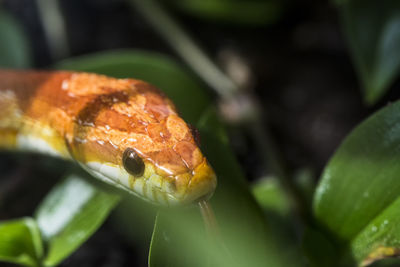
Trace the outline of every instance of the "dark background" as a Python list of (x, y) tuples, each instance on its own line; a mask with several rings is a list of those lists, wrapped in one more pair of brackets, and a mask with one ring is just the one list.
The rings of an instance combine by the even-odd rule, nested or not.
[[(260, 97), (278, 138), (281, 142), (293, 167), (300, 167), (308, 165), (320, 170), (339, 143), (352, 127), (364, 117), (368, 111), (362, 104), (360, 89), (341, 29), (337, 10), (329, 1), (306, 1), (298, 0), (292, 2), (280, 19), (272, 25), (251, 26), (235, 25), (198, 19), (177, 12), (173, 13), (191, 35), (215, 61), (222, 63), (221, 54), (226, 50), (232, 51), (241, 57), (249, 66), (253, 75), (256, 95)], [(102, 1), (89, 0), (77, 1), (64, 1), (60, 3), (66, 22), (70, 57), (105, 50), (124, 48), (145, 49), (169, 54), (179, 59), (163, 40), (146, 22), (140, 14), (133, 11), (124, 0)], [(30, 39), (34, 54), (34, 66), (38, 68), (48, 68), (53, 62), (50, 55), (35, 3), (35, 1), (3, 0), (3, 6), (21, 22)], [(242, 153), (248, 155), (252, 153)]]
[[(374, 107), (367, 108), (362, 102), (361, 91), (342, 31), (337, 9), (328, 1), (297, 0), (292, 2), (278, 21), (270, 25), (247, 26), (203, 20), (172, 10), (173, 14), (189, 33), (223, 69), (226, 51), (240, 58), (250, 68), (254, 93), (262, 102), (265, 121), (269, 123), (275, 138), (288, 162), (289, 168), (293, 171), (306, 167), (311, 169), (317, 178), (331, 155), (351, 129), (369, 114), (397, 97), (394, 89)], [(70, 57), (106, 50), (124, 48), (144, 49), (168, 54), (180, 60), (170, 47), (151, 27), (146, 21), (123, 0), (64, 0), (60, 2), (66, 25)], [(140, 242), (134, 250), (107, 222), (96, 234), (61, 266), (146, 266), (147, 246)], [(6, 199), (10, 206), (0, 210), (0, 219), (26, 215), (34, 208), (43, 194), (38, 194), (37, 201), (24, 201), (23, 192), (36, 190), (41, 191), (48, 190), (54, 182), (48, 171), (41, 169), (35, 156), (27, 156), (30, 164), (10, 157), (3, 157), (6, 161), (7, 175), (19, 178), (17, 184), (24, 183), (22, 187), (0, 180), (4, 192), (8, 188), (15, 194), (8, 194)], [(56, 60), (51, 57), (35, 1), (27, 0), (2, 0), (0, 5), (20, 22), (29, 39), (33, 53), (34, 68), (49, 68)], [(232, 131), (232, 145), (249, 179), (254, 180), (269, 172), (262, 165), (252, 140), (236, 131)], [(26, 174), (43, 177), (39, 184), (27, 180)]]

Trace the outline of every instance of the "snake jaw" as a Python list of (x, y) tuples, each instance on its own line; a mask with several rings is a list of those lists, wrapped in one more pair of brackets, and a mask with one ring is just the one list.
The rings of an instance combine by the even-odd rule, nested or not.
[(214, 171), (205, 159), (202, 163), (193, 170), (193, 175), (190, 180), (186, 188), (185, 193), (183, 196), (182, 202), (187, 203), (191, 203), (196, 201), (205, 199), (206, 200), (210, 198), (216, 189), (217, 183), (216, 175)]
[(158, 175), (155, 171), (155, 167), (150, 164), (146, 164), (146, 168), (142, 177), (133, 177), (118, 165), (113, 165), (104, 163), (92, 162), (87, 163), (84, 167), (91, 173), (102, 180), (115, 185), (126, 190), (145, 200), (158, 204), (170, 206), (176, 205), (189, 204), (201, 199), (207, 199), (211, 197), (216, 187), (216, 176), (213, 170), (204, 158), (204, 161), (191, 172), (178, 175), (174, 177), (165, 177)]
[[(214, 192), (217, 184), (216, 174), (205, 158), (203, 160), (195, 169), (185, 173), (173, 176), (164, 176), (157, 174), (156, 167), (149, 163), (146, 165), (146, 169), (144, 175), (146, 183), (148, 187), (147, 193), (145, 197), (148, 199), (151, 193), (154, 201), (160, 204), (166, 203), (168, 205), (179, 205), (190, 204), (200, 199), (209, 199)], [(136, 188), (130, 187), (134, 190)]]

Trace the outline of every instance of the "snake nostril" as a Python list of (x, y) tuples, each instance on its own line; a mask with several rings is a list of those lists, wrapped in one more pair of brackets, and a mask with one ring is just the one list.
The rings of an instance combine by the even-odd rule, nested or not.
[(196, 127), (191, 124), (189, 124), (189, 127), (193, 136), (194, 139), (198, 147), (200, 147), (201, 143), (200, 135), (199, 131)]

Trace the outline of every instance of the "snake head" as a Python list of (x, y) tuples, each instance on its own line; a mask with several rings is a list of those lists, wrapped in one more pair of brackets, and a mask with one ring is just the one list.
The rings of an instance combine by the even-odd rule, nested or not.
[[(75, 121), (74, 138), (69, 144), (74, 158), (90, 172), (95, 176), (115, 185), (122, 187), (146, 200), (160, 204), (171, 205), (186, 204), (209, 198), (213, 193), (216, 187), (216, 175), (196, 142), (197, 136), (178, 114), (172, 102), (156, 88), (142, 81), (128, 79), (122, 80), (112, 79), (97, 85), (96, 90), (103, 90), (103, 94), (91, 99), (76, 117)], [(69, 81), (69, 88), (73, 88), (75, 81)]]
[[(180, 204), (186, 204), (211, 197), (216, 187), (216, 175), (206, 159), (201, 152), (197, 144), (196, 139), (192, 130), (181, 118), (174, 114), (170, 114), (166, 120), (153, 124), (146, 125), (147, 136), (139, 136), (143, 139), (139, 143), (137, 139), (131, 141), (134, 141), (127, 145), (122, 156), (122, 165), (129, 176), (129, 188), (133, 189), (136, 193), (142, 193), (142, 197), (149, 198), (156, 202), (164, 202)], [(143, 151), (142, 145), (148, 143), (154, 145), (153, 150)]]

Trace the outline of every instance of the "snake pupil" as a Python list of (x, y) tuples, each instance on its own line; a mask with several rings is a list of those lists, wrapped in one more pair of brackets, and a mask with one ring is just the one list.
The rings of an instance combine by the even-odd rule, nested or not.
[(142, 176), (145, 168), (144, 162), (143, 161), (139, 156), (134, 149), (128, 148), (124, 151), (123, 158), (123, 165), (127, 172), (135, 176)]

